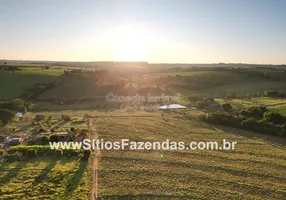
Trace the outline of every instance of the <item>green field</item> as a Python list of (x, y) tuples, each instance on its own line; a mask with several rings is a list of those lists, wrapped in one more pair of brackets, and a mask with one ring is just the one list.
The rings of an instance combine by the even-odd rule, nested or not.
[(274, 106), (276, 107), (272, 107), (270, 110), (273, 112), (281, 114), (281, 115), (286, 116), (286, 106)]
[(21, 96), (25, 91), (26, 90), (32, 88), (35, 84), (40, 83), (49, 83), (55, 81), (62, 74), (64, 69), (49, 69), (33, 68), (29, 66), (30, 67), (26, 67), (19, 71), (13, 71), (15, 72), (0, 70), (0, 98), (8, 100), (14, 98)]
[(209, 150), (199, 151), (123, 151), (101, 151), (100, 161), (99, 184), (99, 190), (100, 196), (104, 199), (118, 199), (123, 198), (142, 199), (146, 198), (161, 199), (283, 199), (286, 194), (286, 162), (286, 154), (285, 147), (279, 146), (274, 146), (268, 142), (243, 136), (239, 130), (232, 132), (224, 131), (223, 129), (212, 127), (198, 121), (171, 117), (167, 117), (164, 121), (162, 118), (154, 118), (96, 119), (96, 128), (101, 139), (115, 141), (128, 138), (133, 141), (165, 141), (167, 138), (173, 141), (183, 141), (186, 143), (193, 141), (222, 141), (224, 138), (230, 141), (237, 141), (237, 147), (235, 151), (213, 151)]
[[(246, 73), (237, 73), (228, 69), (201, 70), (166, 68), (159, 70), (154, 68), (122, 66), (122, 68), (114, 68), (115, 64), (103, 71), (99, 68), (80, 68), (77, 63), (72, 66), (53, 66), (45, 70), (46, 64), (13, 64), (9, 66), (20, 67), (19, 71), (0, 70), (0, 98), (8, 100), (19, 97), (28, 90), (36, 94), (22, 96), (27, 103), (35, 104), (38, 109), (30, 110), (20, 118), (0, 128), (0, 136), (4, 137), (20, 134), (25, 136), (24, 146), (35, 142), (38, 134), (44, 132), (58, 132), (75, 130), (79, 133), (88, 129), (93, 133), (93, 129), (87, 116), (92, 116), (96, 135), (87, 134), (83, 137), (97, 137), (106, 141), (118, 141), (123, 138), (133, 141), (181, 141), (188, 145), (191, 141), (215, 142), (222, 143), (223, 139), (237, 143), (235, 151), (209, 150), (152, 150), (146, 151), (118, 150), (104, 150), (92, 152), (92, 157), (88, 162), (80, 160), (79, 156), (51, 156), (25, 157), (26, 160), (5, 162), (0, 168), (0, 199), (89, 199), (95, 188), (100, 199), (256, 199), (283, 199), (286, 195), (286, 143), (284, 138), (273, 135), (250, 132), (244, 130), (204, 123), (198, 120), (198, 114), (218, 112), (223, 112), (222, 106), (213, 109), (207, 106), (193, 110), (198, 100), (190, 100), (190, 95), (196, 94), (200, 97), (213, 97), (218, 106), (229, 102), (233, 107), (228, 114), (239, 115), (240, 110), (256, 106), (265, 106), (268, 110), (286, 116), (286, 98), (282, 96), (270, 97), (263, 93), (268, 90), (277, 90), (277, 94), (285, 93), (285, 81), (257, 76), (250, 76)], [(172, 111), (127, 111), (121, 108), (121, 103), (111, 103), (106, 100), (107, 93), (126, 96), (153, 94), (159, 96), (163, 94), (174, 96), (180, 93), (182, 98), (179, 103), (186, 106), (186, 109)], [(45, 115), (45, 119), (37, 123), (33, 120), (38, 114)], [(164, 102), (158, 101), (158, 106), (177, 102), (172, 101)], [(42, 84), (55, 82), (52, 86), (45, 88)], [(71, 120), (63, 120), (62, 114), (70, 116)], [(231, 98), (226, 95), (235, 92), (236, 96)], [(98, 177), (98, 186), (94, 178), (94, 172)], [(130, 83), (134, 83), (136, 87), (125, 86)], [(74, 142), (83, 138), (75, 137)], [(98, 168), (94, 168), (96, 159)], [(279, 124), (280, 131), (284, 126)], [(1, 106), (7, 106), (5, 101)], [(137, 103), (141, 106), (146, 104)]]
[(88, 165), (87, 161), (81, 161), (75, 157), (64, 157), (59, 159), (55, 157), (48, 157), (46, 158), (34, 158), (26, 161), (22, 161), (7, 163), (4, 166), (0, 167), (0, 199), (73, 199), (82, 199), (84, 200), (89, 198), (90, 179), (88, 171)]

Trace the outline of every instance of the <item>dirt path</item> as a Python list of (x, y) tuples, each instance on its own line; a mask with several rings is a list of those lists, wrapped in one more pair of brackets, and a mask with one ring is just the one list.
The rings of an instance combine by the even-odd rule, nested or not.
[[(98, 200), (98, 172), (100, 151), (98, 150), (94, 150), (94, 154), (92, 164), (92, 181), (91, 196), (91, 200)], [(93, 120), (95, 119), (89, 119), (89, 130), (91, 135), (91, 139), (93, 139), (97, 140), (98, 136), (98, 135), (95, 128), (93, 124)]]

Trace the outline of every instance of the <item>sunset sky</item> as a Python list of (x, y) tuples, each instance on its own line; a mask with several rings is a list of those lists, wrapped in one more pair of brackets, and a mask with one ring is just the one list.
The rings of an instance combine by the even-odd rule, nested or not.
[(273, 1), (259, 0), (204, 0), (200, 1), (188, 0), (87, 0), (0, 0), (0, 59), (50, 60), (69, 61), (145, 61), (153, 63), (161, 62), (180, 63), (211, 63), (220, 62), (278, 64), (286, 64), (286, 1), (280, 0)]

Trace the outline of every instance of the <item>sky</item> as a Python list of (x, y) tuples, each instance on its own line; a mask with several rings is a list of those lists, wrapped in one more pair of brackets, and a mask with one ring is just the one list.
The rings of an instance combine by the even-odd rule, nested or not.
[(27, 60), (83, 61), (146, 61), (152, 63), (216, 63), (220, 62), (231, 63), (280, 64), (286, 64), (286, 0), (280, 0), (136, 0), (7, 0), (0, 0), (0, 59)]

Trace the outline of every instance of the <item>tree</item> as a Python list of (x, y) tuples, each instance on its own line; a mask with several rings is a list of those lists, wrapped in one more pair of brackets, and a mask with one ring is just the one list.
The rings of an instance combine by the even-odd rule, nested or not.
[(23, 99), (17, 98), (15, 100), (14, 98), (11, 102), (11, 104), (12, 110), (20, 112), (25, 113), (27, 110), (25, 106), (25, 101)]
[(281, 115), (277, 113), (275, 113), (265, 112), (263, 115), (263, 119), (269, 122), (276, 124), (284, 124), (285, 120), (285, 118)]
[(223, 104), (222, 103), (222, 107), (225, 112), (227, 112), (232, 109), (232, 108), (231, 104), (227, 103)]
[(15, 113), (13, 111), (5, 109), (0, 109), (0, 122), (1, 120), (3, 124), (7, 124), (11, 122), (15, 117)]
[(67, 115), (62, 115), (62, 120), (67, 121), (71, 121), (71, 116)]
[(27, 151), (27, 155), (31, 157), (37, 156), (37, 152), (36, 149), (28, 149)]
[(60, 141), (60, 137), (57, 135), (51, 135), (50, 138), (50, 142), (59, 142)]
[(63, 150), (61, 149), (57, 149), (55, 153), (57, 157), (58, 156), (60, 157), (63, 156)]
[(206, 107), (208, 105), (209, 105), (208, 101), (206, 100), (201, 100), (196, 102), (196, 106), (198, 109)]
[(88, 160), (90, 156), (91, 152), (90, 150), (85, 150), (83, 151), (83, 155), (82, 159), (84, 160)]
[(49, 142), (50, 140), (48, 136), (43, 136), (45, 137), (40, 138), (40, 142), (42, 145), (46, 145), (50, 143)]
[(34, 121), (39, 122), (44, 120), (45, 119), (45, 115), (36, 115), (34, 119)]

